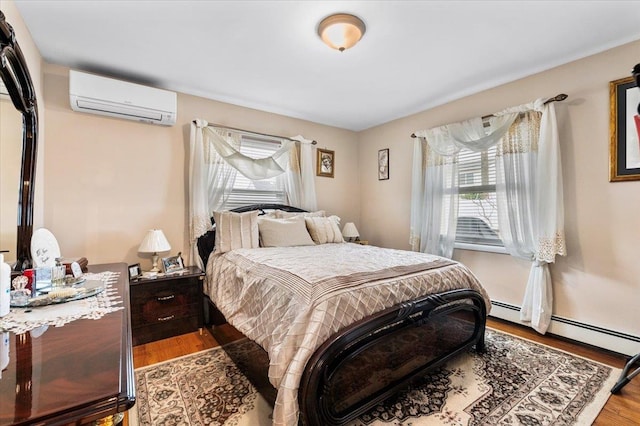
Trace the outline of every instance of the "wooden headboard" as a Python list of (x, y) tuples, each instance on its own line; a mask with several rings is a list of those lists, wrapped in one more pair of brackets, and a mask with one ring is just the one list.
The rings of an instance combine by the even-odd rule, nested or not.
[[(240, 213), (258, 210), (260, 215), (264, 215), (267, 211), (276, 210), (280, 210), (288, 212), (306, 212), (306, 210), (291, 206), (279, 204), (253, 204), (232, 209), (229, 211)], [(205, 268), (207, 264), (209, 256), (215, 250), (215, 229), (207, 232), (200, 237), (199, 237), (197, 242), (198, 252)], [(212, 225), (216, 223), (211, 216), (211, 221)]]

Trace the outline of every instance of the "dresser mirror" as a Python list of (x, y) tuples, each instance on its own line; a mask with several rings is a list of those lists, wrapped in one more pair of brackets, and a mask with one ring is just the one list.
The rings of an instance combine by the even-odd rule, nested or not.
[(12, 27), (6, 20), (4, 14), (0, 10), (0, 79), (2, 83), (0, 88), (0, 156), (0, 250), (5, 251), (5, 258), (12, 266), (14, 272), (19, 272), (32, 266), (30, 247), (33, 225), (34, 181), (37, 147), (38, 115), (35, 92), (28, 68)]

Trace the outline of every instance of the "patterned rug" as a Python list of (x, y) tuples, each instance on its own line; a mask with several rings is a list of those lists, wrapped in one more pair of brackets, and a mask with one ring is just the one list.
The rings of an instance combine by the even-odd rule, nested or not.
[[(363, 415), (350, 425), (399, 425), (408, 426), (433, 425), (590, 425), (609, 398), (611, 388), (620, 374), (620, 370), (555, 349), (492, 330), (487, 330), (486, 339), (487, 350), (483, 355), (471, 351), (458, 357), (392, 398)], [(266, 426), (271, 424), (271, 408), (267, 400), (272, 400), (273, 394), (261, 395), (247, 378), (253, 372), (242, 373), (243, 369), (266, 362), (266, 354), (251, 341), (244, 339), (221, 348), (212, 349), (136, 370), (137, 403), (130, 412), (129, 425), (189, 425)]]

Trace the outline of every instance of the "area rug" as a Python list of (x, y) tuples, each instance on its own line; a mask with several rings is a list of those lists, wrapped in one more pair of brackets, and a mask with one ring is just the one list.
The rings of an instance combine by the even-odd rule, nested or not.
[[(477, 355), (473, 350), (463, 354), (414, 384), (410, 388), (376, 407), (353, 422), (352, 426), (385, 425), (412, 426), (429, 425), (590, 425), (606, 402), (621, 370), (494, 330), (486, 330), (486, 353)], [(244, 338), (225, 347), (212, 349), (136, 370), (137, 401), (130, 413), (129, 425), (196, 425), (259, 426), (271, 424), (271, 407), (263, 397), (242, 372), (243, 368), (265, 361), (266, 354), (250, 341)]]

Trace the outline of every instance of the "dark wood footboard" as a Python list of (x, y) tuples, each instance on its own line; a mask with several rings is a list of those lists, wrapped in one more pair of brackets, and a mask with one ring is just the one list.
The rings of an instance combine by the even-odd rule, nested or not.
[(308, 363), (302, 378), (299, 391), (299, 405), (303, 424), (309, 426), (341, 425), (357, 417), (406, 386), (414, 378), (424, 374), (474, 345), (477, 351), (484, 352), (484, 338), (486, 319), (486, 306), (480, 294), (472, 290), (454, 290), (406, 302), (366, 318), (342, 330), (318, 348)]
[(227, 323), (226, 319), (209, 297), (205, 293), (204, 298), (204, 319), (205, 325), (212, 326), (217, 326), (222, 325)]

